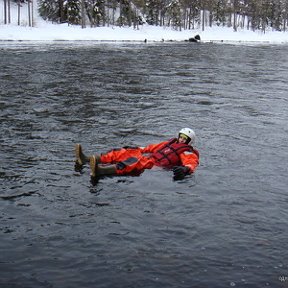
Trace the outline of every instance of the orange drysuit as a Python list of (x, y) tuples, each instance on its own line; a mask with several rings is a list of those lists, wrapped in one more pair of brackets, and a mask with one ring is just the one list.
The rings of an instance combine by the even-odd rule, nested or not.
[(139, 175), (146, 169), (150, 169), (154, 166), (158, 166), (169, 169), (175, 166), (185, 166), (189, 168), (189, 172), (190, 174), (194, 172), (199, 163), (199, 153), (197, 150), (186, 144), (179, 144), (176, 138), (156, 144), (151, 144), (145, 147), (126, 147), (118, 149), (114, 149), (105, 154), (101, 154), (100, 163), (103, 164), (116, 164), (116, 173), (119, 175), (128, 175), (126, 174)]

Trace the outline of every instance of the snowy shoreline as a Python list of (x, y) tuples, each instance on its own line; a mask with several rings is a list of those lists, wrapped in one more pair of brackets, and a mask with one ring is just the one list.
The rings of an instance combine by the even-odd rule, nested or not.
[(254, 45), (259, 44), (288, 44), (288, 32), (269, 32), (265, 33), (258, 32), (254, 32), (247, 30), (241, 30), (234, 32), (232, 28), (218, 27), (206, 28), (206, 31), (190, 30), (177, 31), (170, 28), (167, 28), (144, 25), (137, 30), (132, 28), (109, 27), (83, 28), (76, 26), (69, 26), (66, 24), (54, 24), (43, 22), (37, 27), (18, 26), (13, 24), (7, 25), (0, 25), (0, 43), (7, 42), (25, 42), (29, 43), (34, 42), (50, 42), (57, 43), (71, 41), (103, 43), (146, 43), (152, 43), (185, 42), (199, 34), (201, 38), (200, 42), (205, 43), (240, 44)]
[(170, 28), (167, 28), (144, 25), (137, 30), (132, 28), (108, 27), (87, 28), (83, 29), (78, 26), (69, 26), (66, 24), (54, 24), (43, 22), (37, 27), (29, 27), (13, 25), (0, 25), (0, 43), (7, 42), (25, 42), (29, 43), (34, 42), (52, 42), (56, 43), (70, 41), (105, 43), (110, 43), (123, 42), (132, 43), (179, 42), (184, 42), (198, 34), (200, 35), (202, 43), (247, 44), (288, 44), (288, 32), (270, 32), (264, 33), (245, 30), (241, 30), (234, 32), (232, 28), (207, 27), (205, 31), (193, 30), (189, 30), (177, 31)]
[(78, 40), (4, 40), (0, 39), (0, 44), (6, 43), (10, 43), (41, 44), (49, 44), (74, 43), (78, 42), (79, 43), (111, 44), (117, 43), (122, 44), (120, 43), (126, 44), (124, 43), (130, 44), (128, 43), (135, 44), (149, 44), (153, 43), (158, 44), (164, 43), (167, 44), (172, 43), (170, 44), (181, 43), (189, 43), (196, 45), (201, 43), (210, 44), (234, 44), (257, 45), (261, 44), (264, 45), (272, 44), (270, 45), (277, 44), (288, 44), (287, 42), (281, 42), (259, 41), (254, 41), (232, 40), (218, 40), (200, 41), (197, 43), (192, 43), (188, 41), (184, 40), (174, 40), (160, 41), (154, 40), (150, 41), (132, 40), (84, 40), (86, 39)]

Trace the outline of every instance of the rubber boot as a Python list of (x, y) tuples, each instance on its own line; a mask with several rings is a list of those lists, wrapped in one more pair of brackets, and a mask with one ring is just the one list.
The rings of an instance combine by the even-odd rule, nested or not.
[(116, 175), (117, 173), (116, 165), (110, 165), (106, 166), (98, 166), (98, 167), (97, 171), (98, 175)]
[(97, 176), (112, 175), (116, 175), (116, 165), (99, 166), (99, 160), (97, 156), (98, 155), (94, 155), (90, 157), (90, 174), (91, 178), (96, 178)]
[(98, 167), (98, 162), (96, 157), (95, 156), (91, 156), (90, 159), (90, 174), (91, 178), (96, 178), (96, 175)]
[(80, 144), (76, 144), (75, 147), (75, 155), (76, 157), (75, 164), (81, 166), (87, 163), (91, 159), (89, 159), (90, 157), (85, 156), (83, 152), (82, 151), (82, 146)]
[[(89, 162), (90, 162), (90, 160), (91, 156), (87, 156), (83, 153), (82, 148), (83, 147), (79, 144), (76, 144), (75, 147), (75, 154), (76, 158), (75, 163), (76, 165), (81, 166)], [(96, 158), (98, 163), (100, 163), (100, 158), (102, 158), (98, 155), (95, 155)]]

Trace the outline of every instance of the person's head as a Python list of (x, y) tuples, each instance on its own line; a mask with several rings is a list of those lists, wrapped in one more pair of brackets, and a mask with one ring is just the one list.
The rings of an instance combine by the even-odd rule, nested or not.
[(189, 145), (192, 145), (195, 141), (196, 136), (194, 131), (192, 129), (188, 128), (183, 128), (179, 131), (178, 138), (178, 142), (181, 143), (185, 143)]

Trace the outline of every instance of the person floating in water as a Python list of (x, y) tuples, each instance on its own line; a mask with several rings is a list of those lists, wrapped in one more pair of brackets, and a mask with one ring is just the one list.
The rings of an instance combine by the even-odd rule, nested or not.
[(151, 144), (145, 147), (125, 147), (117, 149), (114, 149), (104, 154), (99, 154), (87, 156), (83, 153), (81, 144), (76, 144), (75, 149), (76, 160), (75, 163), (75, 167), (81, 168), (84, 164), (89, 163), (91, 180), (96, 179), (102, 176), (111, 175), (131, 175), (138, 176), (146, 169), (150, 169), (155, 166), (161, 167), (167, 169), (172, 169), (174, 176), (174, 180), (182, 180), (185, 176), (193, 173), (199, 164), (199, 153), (192, 145), (194, 144), (196, 136), (194, 131), (189, 128), (184, 128), (180, 130), (177, 138), (173, 138), (169, 140), (155, 144)]

